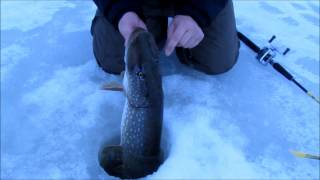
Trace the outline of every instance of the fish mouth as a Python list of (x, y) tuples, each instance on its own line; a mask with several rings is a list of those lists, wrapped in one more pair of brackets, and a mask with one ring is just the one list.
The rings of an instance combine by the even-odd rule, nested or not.
[(144, 29), (137, 27), (139, 28), (137, 28), (133, 31), (129, 37), (128, 43), (129, 45), (133, 43), (134, 39), (135, 41), (139, 35), (143, 34), (147, 34), (148, 32)]
[(159, 51), (152, 34), (147, 31), (144, 29), (140, 28), (136, 28), (131, 34), (128, 41), (128, 46), (126, 50), (126, 58), (125, 62), (127, 66), (127, 68), (131, 69), (135, 67), (137, 68), (141, 68), (143, 64), (149, 63), (151, 61), (149, 60), (158, 61)]

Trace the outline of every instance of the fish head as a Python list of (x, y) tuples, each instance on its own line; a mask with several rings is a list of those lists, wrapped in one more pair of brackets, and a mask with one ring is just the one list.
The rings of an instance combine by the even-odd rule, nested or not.
[(132, 33), (129, 39), (127, 48), (126, 49), (125, 61), (124, 88), (125, 93), (129, 102), (132, 106), (139, 107), (147, 107), (155, 105), (158, 103), (162, 103), (162, 87), (161, 76), (159, 70), (159, 51), (154, 40), (153, 36), (148, 32), (142, 29), (138, 29)]

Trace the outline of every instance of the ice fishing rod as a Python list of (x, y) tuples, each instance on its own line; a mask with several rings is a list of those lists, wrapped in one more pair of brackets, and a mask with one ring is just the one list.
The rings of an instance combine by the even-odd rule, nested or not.
[(318, 155), (314, 155), (301, 152), (297, 151), (295, 151), (291, 150), (290, 152), (295, 156), (299, 158), (305, 158), (309, 159), (320, 160), (320, 156)]
[(293, 75), (286, 70), (282, 65), (275, 61), (274, 60), (277, 54), (281, 54), (285, 56), (290, 50), (291, 49), (287, 48), (281, 53), (277, 48), (273, 47), (271, 43), (276, 39), (276, 36), (272, 36), (270, 40), (268, 41), (269, 45), (262, 48), (262, 49), (258, 46), (241, 32), (238, 32), (238, 36), (241, 41), (257, 54), (256, 58), (258, 59), (260, 63), (266, 65), (270, 64), (275, 70), (281, 74), (287, 79), (291, 81), (310, 97), (314, 100), (319, 104), (320, 104), (319, 98), (315, 97), (314, 95), (298, 82), (296, 80)]

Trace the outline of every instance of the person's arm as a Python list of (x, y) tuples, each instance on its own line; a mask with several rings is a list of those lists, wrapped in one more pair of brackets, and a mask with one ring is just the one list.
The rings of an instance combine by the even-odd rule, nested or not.
[(229, 0), (177, 0), (175, 5), (175, 9), (176, 15), (186, 15), (190, 16), (198, 23), (200, 27), (205, 27), (210, 25), (210, 24), (213, 20), (221, 11), (225, 6), (228, 1)]
[(118, 26), (119, 21), (124, 14), (131, 11), (131, 12), (135, 12), (136, 14), (140, 16), (141, 14), (141, 5), (139, 0), (93, 0), (97, 6), (100, 12), (101, 11), (103, 13), (108, 20), (108, 21), (112, 23), (117, 30)]

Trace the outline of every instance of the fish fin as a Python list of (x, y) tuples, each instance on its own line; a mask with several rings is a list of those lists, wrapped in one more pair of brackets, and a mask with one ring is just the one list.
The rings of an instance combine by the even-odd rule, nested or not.
[(114, 82), (110, 82), (112, 83), (107, 83), (101, 86), (102, 91), (103, 90), (116, 91), (124, 91), (122, 84)]
[(313, 155), (297, 151), (291, 150), (291, 153), (295, 156), (301, 158), (315, 159), (320, 160), (320, 156)]

